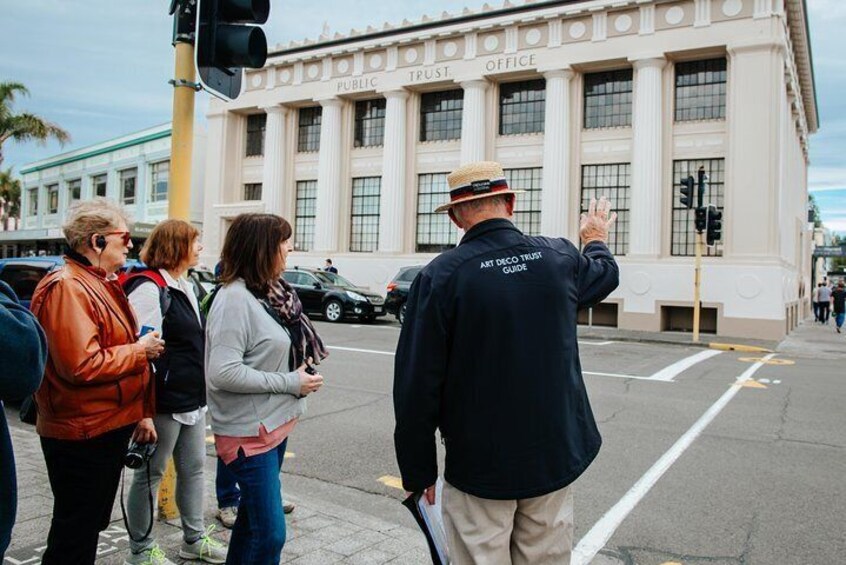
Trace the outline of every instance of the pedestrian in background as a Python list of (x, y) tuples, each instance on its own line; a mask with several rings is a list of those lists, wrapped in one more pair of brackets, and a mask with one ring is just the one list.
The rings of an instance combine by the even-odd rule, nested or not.
[(832, 292), (832, 288), (826, 283), (819, 288), (819, 297), (820, 317), (821, 323), (827, 325), (829, 320)]
[(842, 326), (846, 317), (846, 286), (843, 281), (839, 281), (835, 289), (832, 293), (831, 299), (833, 312), (834, 314), (837, 333), (841, 333)]
[(589, 213), (582, 215), (580, 233), (584, 248), (581, 252), (566, 239), (525, 236), (513, 223), (516, 191), (510, 189), (499, 163), (484, 162), (465, 165), (448, 176), (451, 201), (440, 207), (465, 234), (459, 245), (435, 258), (414, 280), (408, 297), (407, 316), (397, 347), (394, 382), (395, 448), (405, 490), (424, 494), (432, 504), (438, 471), (434, 430), (439, 429), (447, 453), (443, 491), (443, 510), (451, 564), (569, 564), (573, 534), (573, 496), (571, 486), (597, 455), (601, 442), (582, 379), (576, 329), (578, 310), (598, 303), (618, 286), (618, 267), (605, 242), (614, 219), (604, 198), (590, 203)]
[(309, 320), (302, 313), (302, 306), (293, 290), (280, 279), (290, 252), (292, 232), (290, 224), (281, 217), (269, 214), (242, 214), (235, 219), (225, 237), (222, 254), (221, 286), (212, 302), (208, 316), (206, 358), (209, 405), (217, 453), (235, 477), (240, 488), (240, 503), (230, 542), (227, 564), (274, 565), (279, 564), (286, 537), (280, 474), (288, 438), (306, 407), (305, 396), (321, 388), (323, 377), (310, 371), (307, 362), (311, 357), (318, 361), (325, 356), (325, 350)]
[(0, 281), (0, 357), (3, 363), (0, 373), (0, 563), (4, 562), (4, 554), (10, 543), (12, 529), (15, 521), (17, 505), (17, 487), (14, 455), (3, 403), (12, 400), (18, 401), (31, 395), (38, 389), (43, 376), (47, 354), (47, 345), (44, 333), (33, 314), (21, 304), (13, 290), (4, 282)]
[(92, 564), (95, 560), (99, 533), (108, 526), (129, 439), (142, 444), (155, 442), (157, 438), (153, 423), (154, 399), (148, 362), (160, 356), (164, 345), (156, 331), (139, 338), (136, 318), (115, 273), (123, 266), (132, 245), (126, 214), (119, 206), (103, 198), (74, 204), (63, 227), (68, 246), (64, 267), (46, 276), (39, 284), (32, 299), (32, 309), (45, 331), (49, 354), (44, 380), (36, 396), (38, 407), (37, 426), (54, 500), (52, 521), (42, 562), (48, 565)]
[(338, 273), (338, 269), (333, 265), (333, 263), (332, 259), (328, 258), (327, 258), (325, 262), (324, 271), (336, 274)]
[(205, 484), (204, 480), (206, 392), (204, 364), (205, 344), (204, 321), (192, 283), (185, 276), (189, 268), (197, 266), (202, 248), (199, 231), (188, 222), (171, 219), (159, 223), (153, 230), (140, 253), (141, 259), (148, 268), (129, 277), (124, 286), (140, 325), (160, 330), (166, 346), (162, 355), (154, 361), (156, 412), (154, 423), (158, 438), (158, 447), (150, 461), (149, 472), (145, 466), (134, 471), (127, 501), (127, 518), (131, 534), (130, 551), (125, 563), (129, 565), (172, 565), (151, 535), (144, 536), (151, 521), (149, 495), (156, 499), (160, 482), (170, 458), (174, 460), (176, 475), (176, 502), (180, 515), (183, 537), (178, 556), (185, 559), (197, 559), (210, 563), (225, 563), (226, 549), (221, 543), (209, 536), (204, 527)]
[(820, 313), (819, 294), (819, 290), (823, 283), (819, 283), (813, 290), (812, 295), (812, 304), (815, 318), (815, 322), (821, 322)]

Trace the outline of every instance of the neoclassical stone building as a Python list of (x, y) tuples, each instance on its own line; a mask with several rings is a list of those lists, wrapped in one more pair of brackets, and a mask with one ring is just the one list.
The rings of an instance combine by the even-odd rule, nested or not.
[(516, 222), (524, 231), (577, 239), (578, 215), (592, 196), (608, 194), (620, 216), (611, 244), (621, 263), (621, 287), (590, 315), (593, 323), (653, 331), (683, 329), (690, 326), (694, 251), (693, 214), (679, 203), (679, 181), (703, 167), (708, 177), (706, 200), (724, 210), (723, 241), (705, 253), (703, 277), (703, 329), (730, 336), (781, 337), (795, 325), (807, 305), (811, 236), (807, 222), (808, 136), (819, 127), (805, 1), (801, 0), (562, 0), (503, 5), (438, 16), (283, 46), (272, 52), (264, 69), (247, 73), (245, 93), (234, 103), (212, 102), (209, 114), (204, 223), (207, 263), (215, 261), (229, 221), (243, 211), (268, 211), (281, 214), (295, 224), (296, 263), (315, 266), (329, 256), (350, 280), (381, 290), (400, 266), (423, 263), (458, 241), (461, 234), (433, 209), (447, 198), (446, 174), (463, 162), (485, 159), (501, 161), (512, 185), (527, 191), (519, 200)]

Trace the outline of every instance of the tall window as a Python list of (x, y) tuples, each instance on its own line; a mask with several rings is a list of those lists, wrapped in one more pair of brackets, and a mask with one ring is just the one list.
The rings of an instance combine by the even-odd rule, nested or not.
[(320, 141), (320, 133), (322, 118), (322, 107), (317, 106), (315, 107), (303, 108), (299, 110), (298, 123), (298, 152), (308, 152), (319, 151)]
[(423, 94), (421, 100), (421, 116), (420, 141), (435, 141), (459, 139), (461, 135), (461, 129), (463, 102), (463, 89), (449, 91), (428, 93)]
[(310, 180), (308, 181), (297, 181), (296, 186), (296, 200), (295, 215), (294, 238), (294, 250), (307, 251), (313, 247), (314, 243), (316, 208), (317, 180)]
[(500, 135), (508, 135), (544, 132), (545, 100), (545, 83), (543, 79), (535, 80), (510, 83), (500, 85), (499, 107), (500, 111), (500, 124), (499, 131)]
[(69, 181), (67, 186), (68, 194), (68, 200), (70, 204), (81, 199), (81, 179), (74, 179), (76, 180)]
[(384, 127), (386, 107), (386, 100), (383, 98), (356, 102), (355, 109), (355, 126), (354, 147), (362, 147), (379, 146), (383, 145), (384, 133)]
[(54, 214), (58, 212), (59, 200), (59, 184), (54, 184), (52, 185), (48, 185), (47, 189), (48, 195), (48, 214)]
[(416, 248), (417, 252), (440, 252), (454, 247), (458, 242), (458, 232), (451, 222), (447, 214), (438, 214), (433, 211), (438, 207), (449, 200), (449, 190), (446, 173), (439, 173), (435, 174), (423, 174), (418, 176), (417, 221)]
[(675, 118), (676, 122), (685, 121), (719, 119), (725, 119), (726, 103), (726, 87), (727, 75), (725, 58), (679, 63), (675, 67), (676, 78), (675, 89)]
[(95, 175), (97, 176), (92, 177), (93, 193), (95, 197), (106, 197), (107, 193), (107, 174)]
[(504, 170), (509, 187), (515, 190), (523, 190), (527, 193), (518, 195), (516, 199), (514, 217), (515, 225), (527, 235), (539, 235), (541, 224), (541, 204), (542, 168), (524, 168), (520, 169), (508, 169)]
[(136, 168), (132, 168), (120, 172), (121, 200), (123, 204), (130, 205), (135, 203), (136, 190), (137, 170)]
[(632, 126), (632, 96), (633, 74), (632, 69), (622, 69), (615, 71), (592, 73), (584, 75), (584, 129)]
[(587, 213), (591, 198), (598, 199), (602, 196), (606, 196), (611, 203), (611, 211), (617, 213), (617, 219), (609, 232), (608, 247), (616, 255), (625, 255), (628, 251), (630, 222), (629, 218), (630, 202), (631, 167), (629, 163), (620, 163), (616, 164), (592, 165), (582, 165), (581, 194), (581, 213)]
[(262, 183), (246, 183), (244, 186), (244, 201), (260, 201), (262, 197)]
[(381, 177), (365, 177), (363, 178), (354, 178), (352, 184), (352, 202), (350, 251), (357, 252), (372, 252), (378, 249)]
[(150, 202), (159, 202), (166, 201), (168, 197), (169, 177), (169, 161), (162, 161), (151, 165), (151, 179)]
[(246, 157), (255, 156), (261, 156), (264, 152), (264, 145), (266, 121), (267, 114), (256, 114), (247, 116)]
[(29, 201), (29, 216), (37, 216), (38, 212), (38, 208), (39, 188), (33, 188), (28, 191)]
[[(695, 256), (695, 247), (696, 235), (694, 229), (694, 210), (681, 206), (680, 199), (681, 180), (691, 175), (697, 180), (699, 167), (703, 167), (707, 176), (703, 201), (705, 205), (713, 204), (722, 212), (724, 208), (724, 183), (725, 163), (724, 159), (706, 159), (702, 160), (685, 160), (673, 162), (673, 196), (671, 254), (679, 256)], [(710, 256), (722, 256), (722, 243), (718, 242), (714, 247), (703, 246), (703, 255)], [(725, 230), (722, 238), (725, 239)]]

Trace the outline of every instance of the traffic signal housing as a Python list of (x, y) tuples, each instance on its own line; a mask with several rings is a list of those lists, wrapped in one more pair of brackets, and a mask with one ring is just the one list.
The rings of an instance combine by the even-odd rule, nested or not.
[(267, 39), (260, 25), (267, 21), (270, 9), (270, 0), (198, 0), (198, 8), (195, 45), (196, 65), (201, 83), (205, 89), (214, 95), (229, 101), (233, 100), (241, 94), (243, 68), (263, 68), (267, 57)]
[(720, 241), (722, 236), (722, 212), (717, 209), (715, 205), (709, 205), (707, 208), (707, 228), (706, 239), (707, 245), (712, 246), (718, 241)]
[(695, 228), (696, 232), (701, 233), (705, 231), (707, 227), (707, 219), (708, 217), (707, 212), (708, 208), (700, 206), (695, 209)]
[(694, 188), (695, 180), (691, 175), (686, 178), (681, 180), (681, 192), (680, 201), (683, 206), (689, 209), (693, 208), (694, 200)]

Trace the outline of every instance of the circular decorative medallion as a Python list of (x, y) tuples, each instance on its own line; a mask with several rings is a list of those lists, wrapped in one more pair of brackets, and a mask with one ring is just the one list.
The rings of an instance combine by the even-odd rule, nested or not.
[(371, 69), (378, 69), (382, 64), (382, 56), (379, 54), (375, 54), (370, 57), (369, 61), (369, 65)]
[(535, 46), (539, 44), (541, 40), (542, 36), (541, 32), (537, 29), (530, 29), (525, 36), (525, 40), (527, 44), (531, 46)]
[(320, 70), (318, 66), (316, 65), (310, 65), (307, 70), (307, 74), (309, 78), (314, 79), (318, 77)]
[(614, 26), (617, 32), (622, 33), (628, 32), (631, 28), (633, 23), (632, 19), (628, 14), (624, 14), (619, 16), (615, 19)]
[(639, 271), (632, 274), (629, 278), (627, 286), (635, 294), (641, 296), (649, 292), (651, 288), (651, 277), (645, 272)]
[(285, 83), (289, 82), (291, 78), (291, 74), (289, 70), (285, 69), (286, 70), (282, 70), (279, 76), (279, 80), (283, 83)]
[(569, 34), (571, 38), (576, 40), (581, 39), (585, 35), (586, 31), (586, 27), (584, 23), (580, 21), (570, 24), (569, 30)]
[(757, 276), (751, 275), (741, 275), (736, 282), (736, 291), (742, 298), (749, 299), (756, 298), (761, 292), (763, 288), (761, 281)]
[(450, 41), (443, 44), (443, 54), (447, 57), (451, 57), (455, 56), (458, 50), (458, 45), (454, 42)]
[(411, 64), (417, 61), (418, 57), (418, 53), (415, 48), (411, 48), (406, 50), (404, 55), (404, 59), (407, 63)]
[(337, 62), (337, 71), (342, 74), (343, 74), (349, 71), (349, 64), (348, 60), (344, 59), (341, 60)]
[(743, 7), (742, 0), (724, 0), (722, 7), (722, 11), (725, 16), (729, 17), (733, 17), (738, 15), (742, 11)]
[(678, 25), (683, 21), (684, 17), (684, 10), (679, 6), (674, 6), (669, 8), (665, 14), (665, 20), (668, 24), (673, 25)]
[(491, 52), (497, 49), (499, 45), (499, 41), (498, 37), (494, 35), (490, 35), (485, 38), (484, 43), (484, 47), (486, 51)]
[(262, 82), (262, 75), (258, 73), (252, 75), (251, 80), (251, 84), (253, 88), (257, 88), (261, 86)]

